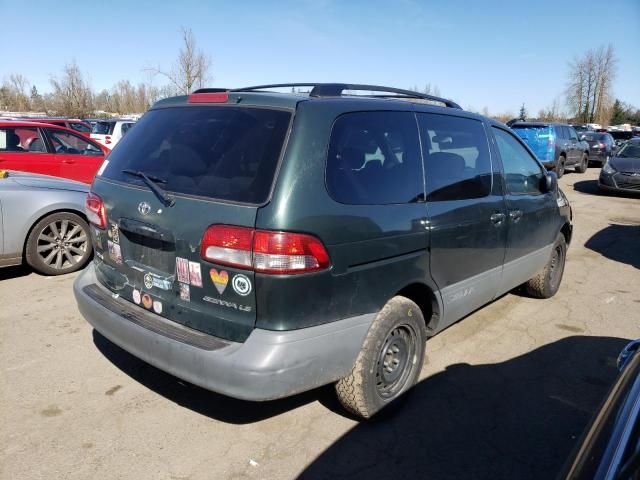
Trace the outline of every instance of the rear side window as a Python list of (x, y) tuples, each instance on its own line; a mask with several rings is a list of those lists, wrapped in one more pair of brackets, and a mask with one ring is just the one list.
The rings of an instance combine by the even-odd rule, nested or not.
[(37, 152), (41, 153), (46, 152), (46, 148), (37, 128), (29, 127), (4, 127), (0, 129), (0, 152), (22, 153), (23, 152)]
[(486, 134), (482, 123), (478, 120), (444, 115), (424, 113), (418, 115), (423, 148), (427, 194), (427, 201), (439, 201), (460, 200), (485, 197), (490, 194), (492, 183), (491, 179), (492, 169)]
[(115, 122), (96, 122), (92, 129), (91, 133), (96, 134), (106, 135), (110, 135), (113, 133)]
[(342, 115), (335, 121), (331, 135), (327, 162), (326, 181), (328, 190), (332, 198), (340, 203), (351, 204), (398, 204), (419, 201), (424, 196), (423, 175), (420, 158), (418, 133), (414, 115), (408, 112), (356, 112)]
[(544, 175), (542, 168), (522, 145), (509, 133), (499, 128), (493, 127), (496, 143), (502, 160), (506, 184), (508, 192), (514, 194), (542, 194), (541, 185)]
[(93, 144), (89, 142), (84, 138), (65, 131), (47, 128), (46, 130), (49, 138), (57, 154), (74, 155), (85, 155), (100, 156), (104, 155), (103, 151)]
[(258, 204), (264, 203), (268, 198), (292, 114), (286, 111), (239, 107), (176, 107), (149, 111), (123, 138), (109, 156), (109, 164), (101, 176), (122, 182), (142, 184), (139, 178), (123, 173), (124, 169), (138, 170), (160, 178), (165, 189), (172, 192), (237, 202)]

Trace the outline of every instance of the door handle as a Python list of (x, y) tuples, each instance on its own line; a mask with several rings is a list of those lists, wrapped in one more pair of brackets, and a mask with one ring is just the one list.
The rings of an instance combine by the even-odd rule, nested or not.
[(75, 162), (75, 160), (71, 159), (65, 159), (61, 162), (67, 164), (74, 164)]
[(505, 218), (505, 214), (503, 213), (495, 213), (490, 216), (490, 221), (496, 225), (500, 225)]
[(510, 217), (512, 221), (516, 222), (521, 218), (523, 214), (522, 210), (513, 210), (509, 212), (509, 217)]

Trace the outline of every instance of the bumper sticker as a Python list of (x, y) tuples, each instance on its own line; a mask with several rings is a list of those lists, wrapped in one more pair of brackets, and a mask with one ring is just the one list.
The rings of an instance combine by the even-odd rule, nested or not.
[(225, 290), (228, 283), (228, 273), (222, 269), (219, 273), (216, 269), (212, 268), (210, 271), (210, 276), (213, 283), (220, 295), (222, 295)]
[(152, 307), (153, 302), (151, 297), (149, 294), (145, 293), (142, 296), (142, 302), (143, 306), (147, 309), (151, 309)]
[(161, 302), (156, 300), (157, 301), (153, 301), (153, 311), (157, 314), (161, 314), (162, 312), (162, 304)]
[(150, 273), (146, 273), (143, 278), (144, 284), (147, 289), (151, 289), (153, 286), (153, 278)]
[(115, 244), (119, 244), (119, 230), (118, 226), (114, 223), (110, 223), (109, 228), (107, 233), (110, 240), (111, 239)]
[(108, 245), (109, 255), (112, 260), (117, 264), (122, 264), (122, 257), (121, 252), (120, 245), (117, 244), (111, 241), (107, 241)]
[(186, 258), (176, 257), (176, 275), (179, 282), (184, 283), (189, 283), (189, 263)]
[(179, 284), (179, 288), (180, 298), (181, 300), (189, 302), (190, 300), (190, 288), (188, 284), (180, 283)]
[(136, 305), (139, 305), (141, 302), (141, 294), (139, 290), (135, 289), (133, 289), (132, 296), (133, 300)]
[(189, 269), (189, 277), (191, 285), (198, 287), (202, 287), (203, 285), (202, 283), (201, 268), (200, 264), (196, 262), (188, 261)]
[(242, 274), (238, 274), (233, 277), (232, 284), (234, 291), (238, 294), (242, 296), (247, 296), (251, 292), (252, 288), (251, 282), (247, 276)]

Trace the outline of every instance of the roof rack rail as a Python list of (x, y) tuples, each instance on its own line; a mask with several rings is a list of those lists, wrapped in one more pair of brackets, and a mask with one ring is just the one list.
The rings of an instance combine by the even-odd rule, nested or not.
[(345, 90), (353, 90), (390, 93), (395, 95), (381, 96), (387, 98), (411, 98), (434, 101), (441, 103), (450, 108), (462, 109), (458, 104), (448, 99), (432, 95), (420, 93), (414, 91), (382, 86), (359, 84), (327, 83), (285, 83), (283, 84), (274, 84), (254, 86), (240, 88), (229, 90), (233, 92), (247, 92), (278, 88), (301, 87), (312, 87), (309, 95), (312, 97), (342, 96)]

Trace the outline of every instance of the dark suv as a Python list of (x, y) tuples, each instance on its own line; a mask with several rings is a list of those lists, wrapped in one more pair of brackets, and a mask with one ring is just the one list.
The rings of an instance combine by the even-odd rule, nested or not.
[(574, 166), (577, 173), (585, 173), (588, 167), (589, 146), (586, 142), (581, 140), (573, 127), (567, 124), (532, 122), (518, 122), (510, 126), (528, 145), (545, 167), (554, 170), (559, 178), (563, 175), (567, 166)]
[(231, 90), (208, 89), (158, 102), (114, 149), (100, 169), (87, 200), (87, 214), (93, 226), (96, 259), (73, 284), (80, 312), (102, 335), (143, 360), (192, 383), (234, 397), (252, 400), (272, 400), (336, 381), (337, 395), (348, 410), (365, 418), (372, 415), (415, 385), (423, 364), (426, 339), (523, 282), (534, 297), (551, 298), (559, 288), (572, 229), (570, 207), (552, 172), (548, 174), (525, 144), (504, 125), (462, 110), (449, 100), (397, 89), (361, 85), (313, 84), (308, 95), (276, 93), (273, 85)]

